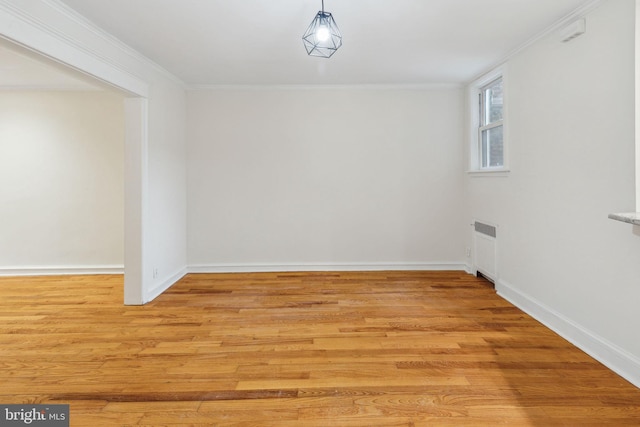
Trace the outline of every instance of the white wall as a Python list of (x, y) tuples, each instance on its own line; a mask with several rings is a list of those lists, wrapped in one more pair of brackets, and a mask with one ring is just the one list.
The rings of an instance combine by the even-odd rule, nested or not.
[(124, 120), (122, 96), (107, 92), (32, 92), (4, 91), (0, 96), (0, 273), (25, 273), (123, 270), (123, 202)]
[(16, 0), (0, 0), (0, 36), (21, 44), (109, 83), (131, 96), (146, 98), (149, 106), (136, 124), (143, 141), (136, 141), (140, 145), (141, 161), (129, 168), (125, 168), (125, 182), (134, 184), (125, 188), (125, 193), (131, 195), (140, 194), (139, 203), (125, 205), (125, 232), (137, 245), (125, 244), (125, 287), (131, 291), (125, 294), (127, 304), (141, 304), (152, 299), (186, 273), (186, 183), (185, 102), (186, 96), (182, 82), (108, 34), (98, 28), (57, 0), (35, 0), (27, 2)]
[(635, 148), (635, 176), (636, 198), (635, 208), (636, 212), (640, 212), (640, 131), (637, 130), (640, 129), (640, 0), (635, 0), (635, 5), (636, 9), (635, 20), (636, 25), (635, 28), (635, 128), (637, 129), (635, 139), (636, 143)]
[(415, 89), (370, 89), (346, 88), (288, 89), (227, 89), (190, 91), (188, 98), (188, 160), (189, 264), (200, 271), (282, 269), (349, 268), (462, 268), (464, 261), (463, 169), (464, 163), (461, 122), (464, 101), (461, 88)]
[(154, 298), (186, 273), (187, 260), (186, 237), (187, 223), (186, 154), (186, 94), (183, 88), (172, 84), (163, 84), (157, 83), (152, 87), (149, 110), (148, 191), (148, 216), (144, 225), (148, 231), (145, 248), (148, 263), (145, 275), (149, 284), (147, 299)]
[(635, 212), (634, 162), (634, 0), (609, 0), (587, 16), (587, 33), (568, 43), (561, 43), (555, 33), (538, 42), (505, 64), (508, 74), (506, 92), (509, 115), (509, 161), (511, 172), (507, 178), (468, 178), (468, 187), (471, 207), (470, 218), (480, 218), (499, 224), (499, 271), (498, 290), (592, 354), (636, 383), (640, 385), (640, 342), (638, 338), (640, 289), (640, 229), (606, 218), (610, 212)]

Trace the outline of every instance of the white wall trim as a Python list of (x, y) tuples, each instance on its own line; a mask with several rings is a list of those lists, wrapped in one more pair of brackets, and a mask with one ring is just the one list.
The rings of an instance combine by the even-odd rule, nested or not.
[(189, 273), (202, 273), (267, 272), (292, 272), (315, 271), (429, 271), (444, 271), (448, 270), (461, 271), (466, 271), (466, 265), (463, 263), (446, 262), (444, 263), (315, 263), (295, 264), (291, 263), (279, 264), (274, 263), (246, 264), (209, 264), (191, 265), (187, 268)]
[(510, 171), (509, 169), (500, 169), (498, 170), (471, 170), (467, 171), (467, 176), (474, 178), (505, 178), (509, 177)]
[(151, 289), (146, 292), (143, 303), (144, 304), (148, 303), (156, 298), (168, 289), (185, 276), (188, 272), (186, 267), (180, 270), (159, 283)]
[(43, 2), (91, 32), (96, 36), (109, 43), (136, 60), (154, 69), (165, 77), (186, 89), (186, 85), (182, 80), (160, 65), (136, 50), (116, 37), (99, 27), (91, 21), (64, 3), (59, 0), (42, 0)]
[(88, 265), (86, 266), (38, 266), (16, 267), (0, 267), (0, 277), (22, 276), (75, 275), (81, 275), (124, 274), (124, 265)]
[(125, 183), (125, 212), (124, 235), (125, 242), (124, 261), (126, 268), (124, 292), (124, 301), (126, 305), (139, 305), (144, 303), (144, 298), (148, 277), (146, 266), (148, 262), (146, 249), (148, 245), (147, 227), (148, 221), (148, 145), (148, 98), (128, 98), (124, 100), (125, 110), (125, 159), (124, 163)]
[(496, 284), (496, 292), (502, 297), (512, 303), (591, 356), (636, 386), (640, 388), (640, 360), (628, 352), (575, 322), (530, 296), (525, 294), (503, 280), (498, 280)]
[(121, 65), (86, 47), (31, 15), (5, 0), (0, 0), (0, 36), (47, 57), (100, 80), (140, 96), (148, 97), (149, 87), (146, 82), (125, 70)]
[(96, 86), (62, 85), (25, 85), (21, 86), (9, 85), (0, 85), (0, 91), (5, 92), (29, 92), (36, 91), (40, 92), (44, 91), (53, 92), (61, 91), (68, 92), (103, 92), (104, 88)]
[(470, 84), (483, 76), (487, 71), (502, 65), (504, 64), (521, 52), (543, 38), (552, 33), (559, 30), (573, 21), (583, 17), (595, 9), (606, 0), (591, 0), (555, 22), (508, 53), (501, 59), (493, 64), (493, 65), (469, 80), (468, 84)]
[(429, 84), (359, 84), (327, 85), (323, 84), (311, 85), (286, 84), (274, 85), (235, 85), (197, 84), (189, 85), (187, 89), (191, 91), (224, 90), (268, 91), (269, 90), (277, 91), (286, 90), (319, 90), (323, 91), (330, 90), (444, 90), (459, 89), (465, 86), (460, 83), (433, 83)]

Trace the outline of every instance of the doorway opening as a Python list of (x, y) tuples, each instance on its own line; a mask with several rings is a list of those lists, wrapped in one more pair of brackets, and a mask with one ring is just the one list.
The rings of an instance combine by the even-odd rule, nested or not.
[[(3, 70), (0, 80), (0, 89), (6, 92), (4, 109), (14, 114), (4, 114), (2, 131), (9, 132), (0, 149), (12, 154), (4, 159), (22, 159), (2, 171), (6, 175), (11, 168), (12, 178), (2, 180), (11, 187), (2, 194), (6, 206), (12, 207), (3, 212), (15, 219), (14, 223), (4, 221), (6, 246), (11, 253), (0, 267), (0, 274), (9, 275), (104, 273), (125, 273), (124, 304), (143, 304), (142, 255), (142, 228), (145, 192), (143, 167), (146, 156), (146, 98), (94, 77), (89, 70), (78, 71), (41, 53), (0, 36), (0, 54)], [(21, 139), (21, 145), (10, 146), (18, 135)]]

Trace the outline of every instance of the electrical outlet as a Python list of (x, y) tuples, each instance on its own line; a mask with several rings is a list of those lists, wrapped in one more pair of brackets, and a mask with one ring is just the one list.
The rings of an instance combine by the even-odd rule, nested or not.
[(466, 249), (466, 256), (469, 257), (471, 256), (471, 249), (472, 248), (468, 247)]
[(153, 271), (153, 277), (155, 280), (158, 276), (158, 268), (154, 268)]

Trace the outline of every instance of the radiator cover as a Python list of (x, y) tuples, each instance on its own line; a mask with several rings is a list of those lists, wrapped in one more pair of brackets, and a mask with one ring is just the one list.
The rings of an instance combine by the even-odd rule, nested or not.
[(496, 247), (497, 249), (497, 226), (478, 221), (475, 221), (473, 225), (474, 227), (473, 239), (474, 243), (474, 268), (479, 272), (489, 279), (495, 282), (497, 278)]

